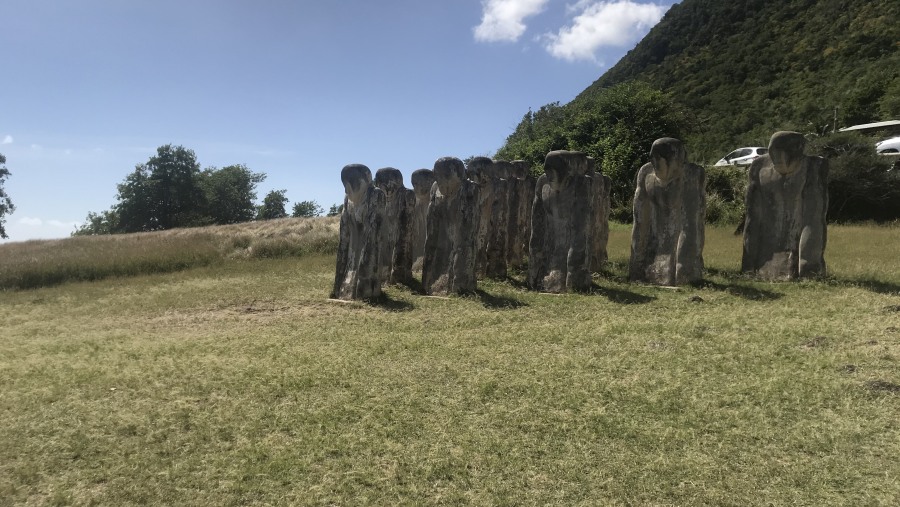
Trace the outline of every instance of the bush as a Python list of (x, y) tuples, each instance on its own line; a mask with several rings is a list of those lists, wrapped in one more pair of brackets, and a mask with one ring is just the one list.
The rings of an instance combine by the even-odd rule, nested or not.
[(874, 149), (874, 139), (852, 132), (845, 132), (822, 137), (812, 141), (807, 152), (820, 154), (829, 160), (829, 198), (828, 221), (834, 222), (870, 221), (887, 222), (900, 219), (900, 171), (893, 169), (891, 160), (877, 154)]
[(707, 181), (706, 185), (707, 203), (706, 222), (721, 225), (731, 225), (739, 223), (742, 219), (745, 209), (744, 199), (748, 180), (746, 168), (730, 166), (713, 167), (706, 168)]

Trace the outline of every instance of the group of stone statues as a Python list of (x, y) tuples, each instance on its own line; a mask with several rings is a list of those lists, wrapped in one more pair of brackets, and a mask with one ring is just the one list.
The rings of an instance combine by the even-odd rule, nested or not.
[[(377, 170), (374, 180), (368, 167), (357, 164), (345, 166), (341, 175), (346, 195), (340, 226), (340, 240), (332, 298), (363, 299), (379, 296), (383, 283), (413, 283), (413, 273), (421, 271), (422, 291), (429, 296), (474, 292), (479, 278), (506, 278), (508, 269), (527, 269), (526, 282), (530, 289), (553, 293), (590, 290), (593, 273), (599, 271), (607, 259), (611, 181), (597, 170), (594, 159), (578, 151), (554, 151), (547, 154), (543, 174), (535, 180), (524, 161), (507, 162), (477, 156), (466, 165), (455, 157), (437, 159), (432, 170), (420, 169), (412, 173), (412, 190), (404, 187), (400, 171), (391, 167)], [(805, 138), (797, 132), (777, 132), (771, 138), (769, 153), (750, 164), (746, 202), (742, 270), (767, 279), (790, 279), (825, 274), (826, 213), (828, 168), (824, 158), (804, 155)], [(700, 282), (704, 272), (703, 253), (706, 204), (704, 168), (688, 162), (684, 144), (675, 138), (661, 138), (651, 145), (650, 161), (637, 172), (628, 280), (668, 286)]]

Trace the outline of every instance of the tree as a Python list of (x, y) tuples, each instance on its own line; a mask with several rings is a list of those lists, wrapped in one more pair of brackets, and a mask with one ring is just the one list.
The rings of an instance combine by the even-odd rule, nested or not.
[(201, 175), (199, 166), (194, 152), (181, 146), (164, 145), (158, 148), (156, 156), (150, 158), (146, 164), (138, 165), (122, 184), (118, 185), (118, 204), (114, 207), (119, 217), (119, 232), (137, 232), (197, 225), (202, 222), (203, 211), (206, 207), (203, 190), (200, 185)]
[(4, 227), (5, 221), (5, 216), (14, 212), (15, 208), (10, 198), (3, 188), (3, 184), (6, 178), (10, 176), (11, 174), (7, 168), (5, 167), (6, 159), (4, 155), (0, 154), (0, 238), (6, 239), (8, 236)]
[(286, 189), (280, 190), (272, 190), (264, 198), (263, 203), (258, 209), (256, 220), (266, 220), (287, 217), (286, 206), (288, 200), (286, 197)]
[(337, 205), (339, 204), (332, 204), (327, 214), (328, 217), (337, 216), (341, 214), (343, 210), (343, 204)]
[(293, 207), (292, 217), (314, 217), (319, 216), (325, 211), (314, 199), (309, 201), (304, 201), (296, 203)]
[(89, 212), (84, 223), (73, 232), (71, 236), (84, 236), (108, 234), (112, 234), (116, 233), (119, 225), (118, 213), (113, 209), (98, 213)]
[(256, 214), (256, 185), (266, 179), (265, 173), (255, 173), (242, 164), (236, 164), (219, 169), (213, 168), (207, 168), (201, 174), (200, 184), (205, 198), (205, 209), (203, 215), (203, 220), (216, 224), (228, 224), (252, 221)]

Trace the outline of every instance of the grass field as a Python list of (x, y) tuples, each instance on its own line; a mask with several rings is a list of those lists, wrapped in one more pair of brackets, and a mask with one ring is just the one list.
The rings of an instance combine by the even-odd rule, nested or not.
[(375, 304), (327, 302), (334, 266), (333, 255), (268, 258), (229, 254), (219, 241), (208, 261), (172, 272), (62, 284), (48, 288), (0, 291), (0, 505), (683, 505), (899, 505), (900, 496), (900, 227), (835, 226), (829, 229), (829, 279), (794, 283), (761, 283), (739, 276), (740, 241), (728, 229), (708, 228), (705, 256), (709, 272), (705, 286), (675, 290), (623, 283), (629, 230), (615, 227), (610, 240), (611, 268), (598, 279), (594, 294), (554, 296), (527, 292), (518, 281), (483, 283), (478, 295), (445, 299), (420, 297), (404, 287), (388, 287), (385, 299)]

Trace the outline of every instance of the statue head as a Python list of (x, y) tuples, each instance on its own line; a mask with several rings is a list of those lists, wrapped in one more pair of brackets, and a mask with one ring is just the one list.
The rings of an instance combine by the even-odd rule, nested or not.
[(780, 131), (772, 135), (768, 149), (768, 154), (776, 171), (783, 175), (791, 174), (799, 169), (804, 158), (804, 150), (806, 141), (801, 133), (789, 131)]
[(392, 194), (401, 188), (403, 188), (403, 180), (402, 173), (397, 169), (389, 167), (378, 169), (376, 172), (374, 182), (377, 187), (385, 191), (388, 195)]
[(372, 182), (371, 171), (367, 166), (360, 164), (350, 164), (343, 168), (341, 174), (341, 179), (344, 186), (346, 195), (349, 200), (355, 204), (360, 204), (364, 198), (365, 194)]
[(493, 166), (493, 162), (490, 158), (478, 156), (480, 157), (473, 157), (469, 162), (465, 173), (468, 178), (477, 183), (483, 185), (489, 181), (494, 172)]
[(435, 162), (433, 172), (438, 188), (444, 196), (453, 195), (457, 193), (466, 173), (466, 168), (462, 161), (454, 157), (444, 157), (439, 159)]
[(511, 162), (503, 160), (494, 160), (492, 167), (492, 172), (493, 176), (499, 178), (508, 180), (512, 178), (515, 171), (513, 164)]
[(415, 192), (416, 192), (417, 196), (426, 196), (430, 191), (435, 180), (434, 174), (432, 170), (427, 169), (419, 169), (413, 172), (411, 176), (411, 183)]
[(659, 180), (664, 183), (681, 177), (684, 173), (684, 169), (687, 159), (687, 153), (683, 144), (680, 140), (673, 138), (663, 138), (655, 140), (651, 146), (650, 153), (651, 163), (654, 169), (654, 173)]
[(585, 154), (580, 152), (559, 150), (549, 152), (545, 158), (544, 169), (548, 183), (555, 191), (568, 186), (573, 178), (583, 177), (587, 174), (589, 165), (588, 158)]
[(518, 179), (525, 179), (528, 175), (531, 169), (530, 164), (525, 161), (521, 160), (516, 160), (512, 162), (512, 177)]

